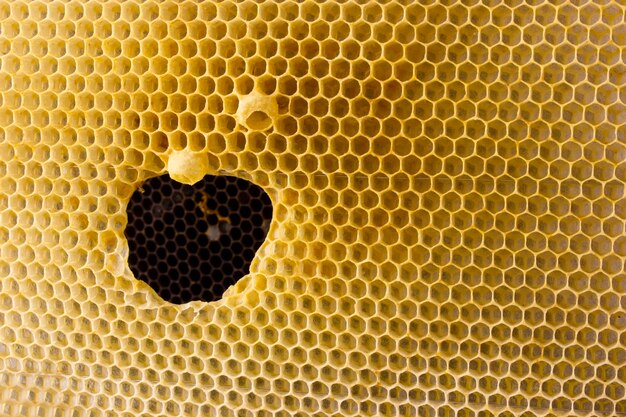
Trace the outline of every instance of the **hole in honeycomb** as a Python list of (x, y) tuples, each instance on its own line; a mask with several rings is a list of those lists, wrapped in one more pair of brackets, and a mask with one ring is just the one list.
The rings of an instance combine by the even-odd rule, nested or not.
[(258, 186), (243, 179), (223, 176), (208, 176), (194, 185), (182, 185), (166, 175), (149, 179), (132, 197), (128, 205), (128, 224), (126, 231), (129, 247), (129, 265), (135, 277), (149, 284), (164, 300), (177, 304), (198, 300), (209, 302), (220, 299), (226, 289), (248, 273), (251, 262), (267, 235), (273, 211), (269, 196)]
[(250, 114), (246, 120), (247, 125), (252, 129), (258, 130), (262, 130), (267, 128), (271, 124), (271, 120), (269, 116), (265, 112), (261, 111), (255, 111)]

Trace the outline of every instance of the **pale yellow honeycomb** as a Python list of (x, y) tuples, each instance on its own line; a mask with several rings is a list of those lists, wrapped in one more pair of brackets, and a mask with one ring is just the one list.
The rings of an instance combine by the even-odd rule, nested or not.
[[(622, 415), (626, 413), (626, 198), (626, 30), (624, 1), (578, 0), (201, 1), (197, 2), (55, 1), (3, 1), (0, 8), (0, 416), (56, 417), (255, 416), (449, 416)], [(192, 182), (202, 173), (238, 175), (263, 186), (273, 200), (275, 214), (269, 235), (246, 277), (216, 303), (168, 304), (132, 275), (127, 264), (126, 204), (145, 179), (167, 173), (170, 155), (184, 155), (171, 168)]]

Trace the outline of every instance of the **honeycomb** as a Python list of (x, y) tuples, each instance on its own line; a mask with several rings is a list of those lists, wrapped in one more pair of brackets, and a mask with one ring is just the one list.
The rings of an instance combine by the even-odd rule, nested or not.
[(164, 300), (179, 304), (195, 300), (213, 301), (219, 299), (225, 290), (249, 272), (249, 266), (256, 252), (266, 237), (272, 215), (272, 207), (269, 198), (260, 187), (239, 178), (219, 176), (209, 176), (192, 186), (175, 182), (166, 175), (152, 178), (144, 183), (135, 193), (128, 204), (128, 224), (126, 230), (129, 248), (129, 265), (134, 276), (148, 283)]
[[(551, 0), (239, 1), (13, 1), (0, 2), (0, 415), (33, 417), (202, 416), (220, 417), (391, 416), (616, 416), (626, 414), (626, 237), (625, 8), (624, 1)], [(145, 181), (165, 175), (189, 185), (209, 174), (242, 178), (264, 188), (272, 202), (273, 214), (267, 237), (244, 276), (215, 302), (169, 303), (133, 274), (128, 264), (127, 205)]]

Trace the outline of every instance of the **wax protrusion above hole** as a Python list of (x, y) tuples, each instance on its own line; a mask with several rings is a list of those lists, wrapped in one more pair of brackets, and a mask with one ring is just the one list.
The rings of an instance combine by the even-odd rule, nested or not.
[(168, 163), (168, 171), (171, 178), (181, 183), (191, 185), (201, 180), (208, 172), (209, 168), (207, 155), (198, 153), (194, 153), (186, 151), (177, 151), (170, 155)]

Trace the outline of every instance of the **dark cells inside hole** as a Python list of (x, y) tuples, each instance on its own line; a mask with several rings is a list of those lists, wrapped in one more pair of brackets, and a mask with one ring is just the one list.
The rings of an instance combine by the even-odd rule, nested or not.
[(132, 197), (128, 206), (128, 224), (126, 231), (129, 247), (129, 265), (135, 277), (146, 282), (165, 300), (173, 303), (180, 304), (196, 300), (213, 301), (221, 298), (225, 290), (249, 272), (251, 261), (266, 237), (272, 217), (272, 206), (269, 196), (258, 186), (240, 178), (220, 176), (207, 176), (201, 181), (191, 186), (178, 183), (166, 175), (149, 179)]

